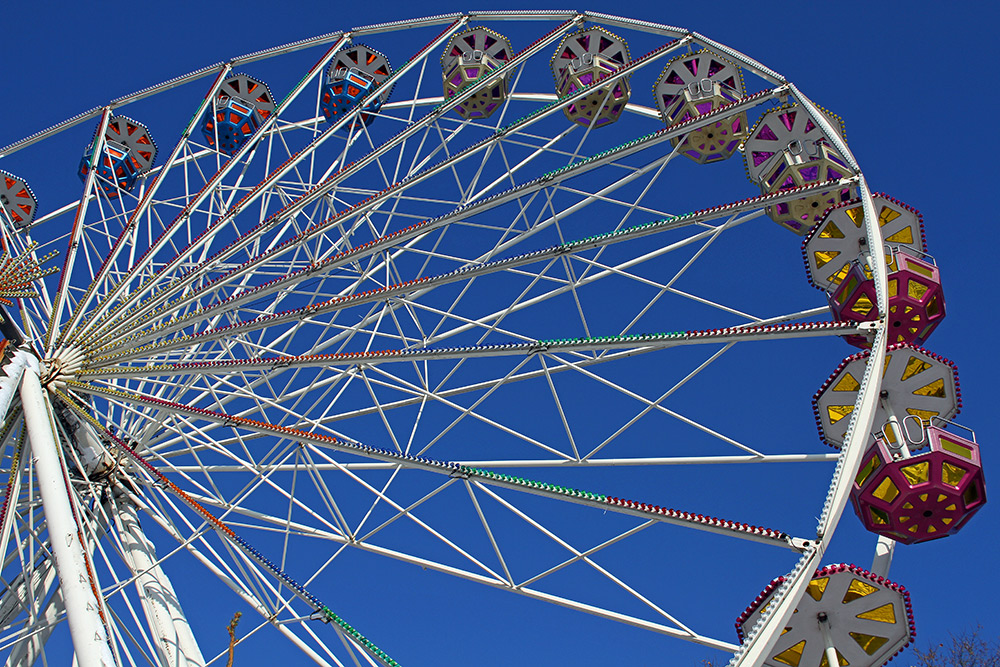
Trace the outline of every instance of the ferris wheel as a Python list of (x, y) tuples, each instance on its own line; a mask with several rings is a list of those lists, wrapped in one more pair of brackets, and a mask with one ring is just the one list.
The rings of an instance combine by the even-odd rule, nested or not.
[[(845, 141), (844, 124), (772, 69), (697, 32), (598, 13), (498, 11), (430, 17), (351, 29), (235, 58), (123, 97), (0, 149), (2, 346), (0, 462), (7, 484), (0, 516), (0, 650), (14, 666), (75, 654), (80, 666), (225, 664), (228, 639), (198, 623), (241, 605), (258, 615), (247, 627), (300, 665), (411, 665), (401, 627), (416, 620), (443, 636), (463, 620), (445, 604), (426, 612), (429, 586), (484, 608), (517, 598), (556, 626), (569, 614), (662, 637), (664, 657), (675, 639), (734, 654), (731, 665), (882, 665), (914, 637), (906, 589), (887, 578), (894, 545), (942, 538), (964, 526), (986, 500), (976, 437), (952, 422), (961, 405), (955, 364), (922, 347), (946, 313), (942, 281), (914, 207), (871, 190)], [(879, 534), (871, 570), (823, 559), (849, 501), (866, 529)]]

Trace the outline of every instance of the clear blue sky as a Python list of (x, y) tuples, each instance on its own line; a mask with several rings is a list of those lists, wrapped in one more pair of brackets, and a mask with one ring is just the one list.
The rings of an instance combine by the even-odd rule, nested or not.
[[(959, 364), (964, 405), (959, 421), (977, 431), (989, 480), (997, 479), (996, 416), (998, 358), (990, 349), (1000, 319), (987, 292), (996, 284), (997, 215), (991, 204), (996, 175), (997, 134), (989, 129), (995, 105), (996, 10), (983, 3), (959, 13), (940, 3), (848, 3), (638, 3), (593, 9), (690, 28), (738, 49), (792, 79), (807, 96), (845, 118), (848, 140), (872, 187), (922, 210), (930, 249), (942, 270), (949, 314), (927, 347)], [(469, 8), (467, 3), (324, 3), (284, 0), (277, 3), (91, 3), (61, 2), (18, 3), (4, 7), (0, 58), (5, 99), (0, 144), (5, 144), (111, 99), (226, 58), (352, 26)], [(439, 583), (430, 575), (410, 584), (410, 570), (389, 562), (382, 588), (368, 589), (373, 605), (348, 618), (405, 665), (513, 664), (504, 655), (516, 656), (521, 664), (693, 664), (716, 655), (669, 640), (642, 635), (586, 616)], [(993, 637), (1000, 634), (994, 603), (1000, 593), (991, 543), (1000, 528), (1000, 510), (995, 499), (956, 537), (898, 550), (891, 577), (912, 591), (920, 648), (980, 622)], [(873, 540), (859, 529), (849, 508), (827, 560), (869, 565)], [(378, 610), (397, 596), (416, 596), (427, 617), (397, 618)], [(254, 665), (275, 638), (271, 635), (242, 645), (236, 665)], [(0, 160), (0, 168), (16, 172), (30, 169), (19, 155)], [(226, 615), (201, 618), (224, 634)], [(78, 156), (60, 156), (51, 163), (74, 169)], [(730, 570), (709, 576), (740, 578), (741, 563), (732, 563)], [(181, 582), (178, 588), (191, 599), (198, 593)], [(809, 410), (807, 391), (794, 410)], [(823, 378), (808, 377), (802, 384), (816, 387)], [(775, 406), (774, 420), (782, 420), (785, 407)], [(726, 502), (736, 509), (745, 501), (732, 497)], [(160, 150), (171, 148), (173, 139), (162, 139)], [(235, 599), (221, 609), (244, 608)], [(761, 485), (781, 483), (764, 475)], [(802, 439), (815, 439), (814, 431), (805, 430)], [(41, 197), (46, 187), (31, 183)], [(892, 664), (909, 664), (905, 655)], [(525, 2), (505, 8), (536, 6)], [(177, 108), (186, 117), (190, 107)]]

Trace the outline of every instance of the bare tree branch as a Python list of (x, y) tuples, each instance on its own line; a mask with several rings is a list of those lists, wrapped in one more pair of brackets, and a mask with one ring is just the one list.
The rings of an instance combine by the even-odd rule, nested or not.
[(228, 650), (228, 661), (226, 667), (233, 667), (235, 645), (238, 643), (235, 632), (242, 613), (237, 610), (234, 615), (227, 628), (230, 638)]
[(975, 627), (958, 634), (949, 633), (949, 641), (934, 646), (930, 646), (924, 651), (917, 649), (912, 650), (917, 661), (913, 667), (1000, 667), (1000, 641), (989, 641), (980, 636), (983, 630), (981, 624)]

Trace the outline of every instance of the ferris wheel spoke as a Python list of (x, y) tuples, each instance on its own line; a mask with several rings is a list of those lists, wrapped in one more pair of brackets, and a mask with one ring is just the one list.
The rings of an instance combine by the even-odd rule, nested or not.
[[(429, 124), (441, 112), (459, 103), (464, 95), (473, 93), (484, 81), (471, 86), (463, 93), (442, 107), (440, 107), (433, 113), (422, 121), (412, 125), (397, 136), (397, 143), (403, 140), (424, 124)], [(624, 76), (629, 67), (636, 67), (641, 63), (649, 62), (668, 53), (677, 47), (673, 45), (666, 45), (646, 56), (630, 64), (612, 77)], [(578, 97), (582, 97), (586, 90), (560, 101), (558, 105), (552, 107), (540, 115), (534, 114), (519, 121), (515, 124), (529, 124), (535, 122), (544, 116), (558, 110)], [(394, 146), (394, 142), (390, 142), (378, 151), (370, 153), (346, 171), (356, 171), (365, 165), (379, 158), (385, 151)], [(315, 188), (310, 195), (302, 198), (297, 206), (282, 212), (283, 215), (293, 214), (297, 208), (301, 208), (304, 204), (318, 196), (322, 196), (332, 186), (324, 185), (323, 187)], [(144, 292), (143, 289), (133, 293), (114, 310), (118, 311), (133, 303), (136, 298)], [(169, 289), (166, 294), (160, 296), (166, 298), (187, 286), (189, 279), (181, 281)], [(223, 256), (228, 256), (238, 248), (245, 247), (245, 241), (230, 245), (228, 250), (223, 252)], [(251, 195), (262, 187), (263, 183), (242, 200), (245, 202), (251, 199)], [(453, 159), (469, 154), (468, 148)], [(475, 146), (489, 145), (488, 140), (487, 143), (481, 142)], [(509, 62), (505, 67), (512, 66)], [(217, 254), (216, 261), (221, 257)], [(701, 117), (695, 120), (701, 121)], [(343, 176), (339, 174), (337, 176), (342, 178)], [(236, 209), (239, 210), (240, 204)]]
[[(567, 280), (560, 285), (536, 295), (513, 302), (505, 308), (475, 319), (458, 317), (452, 313), (447, 314), (456, 324), (449, 329), (442, 331), (440, 327), (436, 328), (434, 336), (426, 340), (425, 344), (436, 343), (476, 327), (483, 328), (487, 334), (494, 331), (501, 321), (509, 315), (551, 300), (608, 277), (622, 274), (623, 270), (642, 262), (650, 260), (669, 252), (676, 250), (711, 234), (714, 230), (707, 230), (630, 260), (624, 261), (616, 267), (611, 267), (577, 281)], [(415, 307), (444, 315), (444, 312), (415, 299), (420, 296), (421, 290), (409, 296), (408, 301)], [(593, 243), (597, 238), (604, 242), (614, 239), (623, 239), (623, 234), (613, 232), (583, 241), (578, 247), (582, 252), (588, 242)], [(575, 244), (571, 243), (556, 247), (554, 255), (565, 255), (563, 248), (572, 249)], [(525, 260), (538, 258), (541, 253), (529, 253), (519, 257)], [(460, 269), (458, 273), (466, 277), (477, 270), (464, 271)], [(644, 232), (648, 227), (642, 226), (631, 231)], [(666, 221), (664, 229), (669, 228), (671, 221)]]
[[(826, 333), (830, 334), (843, 333), (847, 325), (836, 323), (811, 323), (813, 324), (737, 328), (705, 332), (689, 332), (643, 336), (602, 337), (594, 339), (574, 339), (543, 341), (507, 346), (403, 352), (311, 356), (300, 359), (278, 358), (262, 361), (231, 364), (231, 368), (245, 373), (254, 370), (271, 370), (294, 365), (328, 367), (345, 366), (349, 368), (359, 363), (375, 368), (392, 361), (464, 359), (480, 356), (522, 356), (527, 360), (536, 355), (544, 354), (557, 364), (554, 368), (547, 364), (541, 369), (509, 376), (507, 382), (521, 382), (548, 377), (562, 371), (611, 362), (618, 358), (628, 358), (635, 354), (682, 344), (702, 342), (719, 344), (742, 340), (795, 338)], [(401, 385), (391, 376), (387, 376), (395, 386), (412, 393), (412, 398), (388, 402), (379, 402), (376, 408), (360, 409), (334, 416), (325, 414), (305, 421), (316, 426), (335, 418), (341, 420), (381, 411), (390, 411), (429, 400), (453, 407), (461, 413), (467, 410), (451, 402), (449, 397), (498, 387), (498, 380), (488, 380), (471, 385), (451, 388), (437, 387), (432, 394), (419, 386), (407, 383)], [(195, 371), (221, 372), (225, 369), (201, 364), (181, 364), (179, 374)], [(639, 416), (653, 409), (654, 401), (648, 401)], [(293, 412), (288, 412), (294, 423), (304, 419)], [(689, 375), (663, 396), (661, 400), (687, 380)], [(194, 434), (202, 430), (192, 425), (185, 428)], [(752, 460), (762, 460), (763, 454), (754, 452)], [(167, 367), (157, 372), (170, 374), (174, 369)], [(557, 355), (573, 354), (572, 361)], [(596, 450), (587, 455), (584, 460), (593, 459)], [(587, 357), (582, 354), (603, 354), (598, 357)], [(616, 437), (617, 433), (609, 437), (605, 444)]]
[[(575, 562), (584, 561), (658, 612), (666, 618), (676, 623), (674, 618), (633, 590), (605, 569), (596, 564), (591, 558), (598, 551), (624, 540), (657, 522), (650, 519), (650, 515), (665, 512), (674, 512), (649, 505), (614, 498), (609, 501), (610, 506), (629, 507), (636, 511), (636, 515), (642, 522), (607, 540), (583, 551), (576, 550), (550, 530), (541, 525), (510, 501), (500, 496), (490, 482), (483, 483), (483, 477), (472, 481), (476, 487), (571, 553), (571, 557), (512, 586), (514, 590), (524, 588)], [(533, 493), (542, 493), (541, 489), (555, 489), (559, 487), (501, 475), (492, 475), (493, 479), (504, 479), (513, 485), (522, 484), (522, 490), (527, 489)], [(767, 534), (778, 538), (773, 542), (797, 550), (793, 540), (774, 531), (752, 527), (747, 532), (754, 531), (761, 535)], [(708, 524), (725, 525), (729, 522), (698, 516), (698, 520)], [(478, 502), (473, 499), (474, 504), (481, 519), (485, 520)], [(499, 547), (491, 537), (491, 543), (495, 551), (499, 552)], [(363, 544), (368, 540), (363, 537), (358, 543)], [(574, 490), (570, 493), (588, 495)], [(503, 568), (509, 574), (506, 563)]]
[[(679, 223), (683, 220), (689, 220), (695, 224), (704, 224), (708, 220), (714, 217), (720, 216), (722, 212), (730, 212), (734, 214), (745, 211), (753, 211), (761, 198), (754, 198), (737, 204), (713, 208), (706, 211), (673, 218), (658, 222), (596, 236), (576, 244), (567, 244), (567, 246), (576, 247), (582, 250), (591, 247), (586, 242), (605, 241), (616, 238), (624, 239), (635, 234), (640, 234), (645, 230), (653, 232), (670, 227)], [(659, 254), (682, 247), (688, 244), (709, 236), (714, 233), (718, 228), (711, 228), (699, 235), (693, 235), (687, 239), (662, 248), (634, 261), (644, 261)], [(741, 218), (725, 224), (729, 225), (737, 224), (760, 214), (758, 210)], [(599, 274), (588, 278), (587, 282), (603, 277), (612, 269), (606, 269)], [(434, 342), (441, 337), (436, 337), (427, 342)], [(823, 308), (815, 312), (824, 312)], [(628, 263), (620, 266), (627, 267)], [(574, 256), (579, 257), (579, 253)]]
[[(486, 471), (480, 471), (461, 465), (431, 460), (419, 455), (414, 456), (391, 450), (378, 449), (348, 441), (248, 419), (205, 410), (176, 405), (174, 411), (202, 419), (257, 432), (268, 432), (278, 434), (320, 450), (329, 449), (360, 455), (367, 458), (402, 464), (452, 477), (458, 472), (463, 475), (474, 476), (488, 484), (511, 485), (518, 489), (582, 504), (593, 504), (607, 510), (609, 506), (606, 497), (589, 494), (580, 495), (568, 494), (557, 487), (498, 476)], [(653, 516), (664, 522), (690, 526), (705, 530), (735, 535), (748, 539), (770, 541), (776, 540), (786, 546), (790, 546), (782, 532), (748, 529), (742, 524), (713, 520), (701, 525), (700, 520), (686, 518), (687, 514), (670, 511), (660, 511), (640, 504), (646, 516)], [(344, 468), (345, 473), (366, 486), (372, 493), (380, 493)], [(131, 402), (152, 404), (158, 402), (134, 395)], [(90, 387), (90, 393), (101, 393), (108, 391)], [(627, 512), (634, 509), (630, 504), (622, 505)], [(329, 463), (337, 463), (323, 454)], [(632, 393), (639, 401), (644, 399)]]
[[(231, 336), (240, 332), (278, 325), (286, 321), (299, 321), (306, 312), (311, 317), (324, 312), (333, 312), (347, 307), (380, 301), (388, 297), (399, 296), (420, 285), (415, 294), (420, 294), (434, 286), (532, 263), (548, 257), (563, 255), (570, 249), (577, 257), (581, 251), (607, 244), (615, 243), (700, 222), (719, 212), (714, 210), (711, 215), (699, 216), (690, 215), (631, 228), (557, 246), (508, 259), (491, 262), (468, 269), (461, 269), (433, 278), (426, 278), (349, 297), (340, 298), (283, 313), (275, 313), (213, 331), (209, 330), (154, 344), (142, 352), (114, 355), (115, 351), (150, 340), (149, 334), (143, 339), (138, 333), (115, 346), (98, 351), (104, 354), (95, 361), (98, 365), (107, 361), (136, 359), (153, 351), (166, 351), (186, 347), (199, 341)], [(569, 286), (552, 290), (548, 294), (549, 298), (614, 273), (621, 273), (623, 269), (701, 239), (718, 233), (720, 228), (712, 228), (623, 263), (616, 268), (607, 268)], [(182, 318), (177, 323), (154, 330), (154, 335), (180, 330), (191, 320)], [(231, 302), (238, 302), (262, 296), (259, 289), (247, 294), (231, 297)], [(542, 297), (535, 297), (512, 308), (517, 309), (536, 303)], [(724, 223), (724, 228), (748, 219), (744, 217)], [(209, 314), (223, 308), (224, 303), (208, 309)], [(669, 287), (674, 292), (699, 301), (697, 298)], [(300, 272), (295, 276), (301, 280), (304, 274)], [(305, 269), (305, 275), (309, 275), (310, 269)], [(755, 319), (737, 312), (748, 319)]]
[(220, 70), (208, 93), (197, 106), (195, 112), (164, 165), (160, 168), (144, 192), (118, 237), (107, 254), (100, 269), (93, 273), (94, 277), (77, 310), (73, 312), (57, 344), (68, 334), (72, 332), (81, 317), (89, 306), (96, 287), (100, 284), (131, 237), (131, 233), (137, 228), (157, 193), (163, 177), (169, 172), (184, 152), (188, 150), (187, 140), (191, 133), (194, 125), (201, 116), (222, 85), (226, 76), (231, 70), (230, 65), (225, 65)]
[[(262, 259), (271, 259), (269, 253), (265, 253), (265, 256), (256, 259), (244, 265), (243, 274), (260, 264)], [(314, 232), (313, 232), (312, 236), (318, 235)], [(258, 228), (257, 232), (262, 233)], [(130, 322), (125, 322), (125, 324), (130, 324)], [(328, 224), (323, 226), (330, 226)]]
[(362, 550), (404, 562), (411, 563), (427, 569), (451, 575), (465, 580), (508, 591), (533, 599), (564, 607), (665, 635), (696, 642), (700, 644), (732, 652), (736, 648), (733, 644), (699, 635), (692, 635), (671, 627), (623, 613), (609, 610), (602, 607), (581, 602), (524, 586), (511, 588), (472, 572), (424, 558), (417, 557), (392, 549), (364, 543), (357, 543), (357, 547)]
[[(628, 591), (637, 599), (643, 600), (652, 608), (665, 618), (670, 619), (671, 615), (658, 607), (591, 559), (593, 555), (604, 548), (629, 537), (648, 527), (653, 521), (647, 521), (587, 550), (576, 550), (550, 530), (542, 526), (507, 500), (499, 499), (512, 511), (523, 517), (529, 524), (544, 532), (554, 542), (572, 553), (571, 559), (529, 578), (524, 582), (514, 585), (507, 582), (502, 583), (494, 577), (487, 579), (475, 577), (474, 573), (458, 570), (454, 567), (441, 562), (428, 561), (415, 555), (408, 555), (387, 550), (370, 541), (371, 534), (359, 539), (352, 545), (360, 548), (418, 563), (425, 567), (429, 567), (491, 585), (499, 585), (511, 591), (534, 593), (527, 586), (546, 577), (553, 572), (577, 561), (585, 561), (604, 576), (620, 585), (622, 589)], [(477, 480), (476, 486), (491, 497), (498, 497), (496, 493), (486, 487)], [(614, 499), (615, 503), (633, 507), (637, 510), (645, 505)], [(689, 639), (700, 636), (688, 629), (686, 633)], [(528, 482), (514, 478), (508, 478), (513, 483), (524, 483), (526, 487)], [(585, 606), (574, 604), (574, 608), (588, 610)], [(404, 513), (400, 511), (396, 518), (402, 517)], [(708, 522), (714, 522), (719, 520), (702, 519)], [(536, 485), (540, 488), (547, 485)], [(411, 508), (406, 508), (407, 514)]]
[[(494, 421), (472, 412), (449, 400), (449, 397), (495, 389), (501, 381), (497, 380), (488, 380), (473, 384), (451, 388), (437, 387), (432, 393), (413, 385), (406, 387), (413, 394), (413, 398), (406, 398), (382, 404), (377, 408), (360, 408), (334, 416), (324, 418), (324, 423), (366, 416), (380, 410), (393, 410), (411, 406), (430, 400), (455, 409), (464, 415), (468, 410), (475, 418), (491, 425), (498, 425)], [(607, 356), (602, 358), (591, 358), (587, 357), (571, 362), (564, 361), (553, 356), (560, 366), (534, 370), (530, 370), (508, 377), (506, 384), (531, 380), (536, 380), (549, 374), (610, 361), (616, 357)], [(544, 448), (540, 443), (499, 425), (502, 430)], [(560, 453), (560, 457), (568, 463), (570, 458), (568, 454)], [(634, 356), (633, 352), (619, 354), (623, 358)], [(754, 456), (759, 457), (763, 455), (754, 451)]]
[[(798, 550), (798, 543), (779, 531), (671, 510), (651, 505), (602, 496), (504, 475), (500, 475), (486, 471), (467, 469), (462, 476), (468, 481), (471, 477), (478, 487), (488, 491), (490, 496), (497, 497), (495, 492), (485, 487), (507, 488), (564, 501), (576, 502), (637, 517), (646, 521), (643, 526), (658, 522), (672, 523), (729, 536), (764, 542), (789, 549)], [(437, 486), (413, 505), (404, 508), (391, 500), (387, 501), (396, 507), (397, 514), (387, 520), (374, 530), (356, 540), (358, 544), (371, 544), (370, 538), (396, 520), (405, 516), (409, 517), (413, 509), (441, 491), (454, 481), (454, 477), (443, 486)], [(364, 486), (384, 500), (384, 494), (378, 492), (372, 487), (362, 482)], [(602, 547), (619, 540), (616, 539), (598, 548)], [(527, 584), (519, 584), (515, 587), (520, 587)], [(542, 578), (537, 576), (532, 581)]]
[[(182, 222), (207, 199), (212, 196), (230, 171), (242, 163), (245, 156), (256, 149), (258, 138), (268, 134), (281, 115), (298, 96), (325, 67), (346, 40), (342, 37), (336, 41), (276, 108), (262, 123), (250, 139), (208, 179), (200, 191), (186, 200), (185, 206), (154, 244), (144, 253), (143, 259), (152, 257), (179, 229)], [(186, 146), (194, 125), (200, 119), (202, 110), (215, 98), (214, 92), (221, 86), (226, 74), (231, 70), (227, 64), (220, 73), (210, 92), (204, 99), (184, 131), (168, 162), (155, 178), (145, 197), (135, 209), (129, 222), (108, 258), (107, 267), (112, 266), (129, 227), (135, 224), (145, 214), (161, 184), (175, 162), (182, 147)], [(129, 279), (144, 269), (144, 263), (140, 261), (132, 266), (126, 279), (120, 281), (107, 293), (101, 296), (106, 305), (111, 303), (129, 283)], [(101, 276), (97, 275), (91, 285), (91, 294)], [(99, 315), (103, 312), (99, 309), (90, 316)]]
[[(338, 512), (334, 511), (331, 515), (336, 524), (324, 518), (294, 495), (294, 488), (291, 492), (271, 479), (275, 474), (287, 470), (289, 465), (286, 457), (275, 461), (262, 460), (251, 463), (243, 461), (233, 468), (242, 471), (250, 469), (258, 471), (252, 480), (244, 486), (242, 491), (234, 495), (223, 494), (216, 489), (209, 495), (200, 495), (195, 492), (187, 492), (190, 496), (199, 502), (217, 506), (225, 512), (219, 519), (224, 519), (231, 512), (281, 524), (311, 534), (341, 535), (350, 533)], [(243, 502), (264, 483), (268, 489), (287, 499), (290, 505), (304, 512), (317, 521), (321, 528), (311, 527), (279, 519), (272, 519), (267, 515), (243, 507), (239, 504)], [(171, 451), (154, 450), (153, 454), (157, 460), (164, 462), (169, 470), (175, 472), (188, 481), (192, 481), (186, 470), (182, 470), (170, 460), (172, 457), (194, 455), (200, 450), (209, 451), (209, 445), (193, 446), (189, 445), (180, 451)], [(219, 464), (200, 464), (190, 470), (205, 476), (214, 476), (219, 470)], [(301, 464), (296, 463), (293, 470), (299, 471)], [(300, 456), (300, 452), (294, 451), (296, 457)], [(284, 451), (288, 452), (290, 448), (286, 446)]]
[[(134, 462), (142, 466), (145, 472), (158, 481), (165, 483), (168, 488), (213, 527), (214, 531), (222, 537), (225, 548), (233, 555), (235, 564), (242, 570), (257, 573), (253, 579), (260, 585), (266, 586), (279, 599), (278, 589), (270, 583), (270, 577), (275, 578), (279, 586), (285, 586), (293, 594), (274, 611), (268, 611), (271, 616), (287, 608), (292, 599), (299, 598), (317, 613), (339, 625), (341, 630), (348, 632), (350, 640), (376, 656), (387, 665), (395, 665), (395, 662), (354, 629), (286, 574), (275, 566), (229, 528), (171, 482), (122, 441), (108, 433), (119, 449), (129, 455)], [(183, 515), (178, 515), (190, 529), (195, 529)], [(80, 411), (81, 418), (92, 420), (87, 413)], [(209, 546), (202, 535), (199, 539), (207, 548)], [(260, 600), (268, 599), (256, 596)]]
[[(548, 174), (500, 196), (479, 204), (474, 204), (458, 212), (468, 216), (485, 206), (490, 208), (521, 195), (523, 191), (544, 187), (551, 182), (556, 183), (560, 180), (589, 170), (615, 156), (634, 152), (668, 139), (672, 136), (672, 131), (662, 131), (621, 147), (604, 152), (608, 155), (600, 155), (597, 160), (581, 162), (560, 170), (559, 180)], [(431, 228), (447, 224), (450, 215), (446, 215), (443, 219), (439, 218), (383, 238), (400, 242), (427, 232)], [(321, 235), (333, 224), (333, 220), (339, 220), (344, 214), (321, 224), (317, 227), (299, 236), (298, 240), (293, 243), (286, 243), (276, 249), (277, 253), (284, 252), (290, 247)], [(220, 254), (215, 255), (215, 261), (226, 259), (237, 247), (245, 247), (247, 243), (269, 229), (269, 225), (255, 227), (254, 237), (245, 237), (239, 243), (233, 244)], [(817, 186), (806, 186), (795, 191), (759, 198), (763, 200), (776, 203), (794, 198), (817, 188)], [(275, 252), (267, 252), (245, 263), (243, 268), (235, 275), (241, 275), (267, 261), (273, 260)], [(133, 324), (136, 318), (149, 312), (148, 308), (138, 310), (116, 327), (112, 326), (110, 332), (115, 332), (126, 326)], [(169, 289), (167, 293), (159, 295), (165, 299), (188, 285), (196, 273), (192, 271), (187, 274), (188, 278), (180, 281), (178, 285)], [(377, 240), (363, 248), (366, 255), (376, 252), (382, 244)], [(384, 192), (375, 197), (375, 202), (363, 205), (369, 208), (376, 205), (379, 199), (384, 197), (388, 194)], [(345, 213), (353, 215), (364, 213), (366, 209), (355, 208)], [(466, 150), (450, 159), (454, 160), (466, 155), (470, 149)], [(123, 310), (130, 301), (115, 308), (115, 312)], [(201, 262), (198, 271), (203, 271), (205, 262)], [(411, 187), (416, 181), (404, 184)], [(128, 298), (134, 300), (136, 292)], [(701, 122), (701, 116), (694, 121)], [(758, 102), (765, 98), (759, 96)], [(419, 176), (425, 177), (426, 171)]]
[[(458, 96), (419, 121), (407, 127), (390, 142), (369, 153), (359, 161), (335, 174), (326, 182), (310, 190), (308, 195), (301, 196), (296, 204), (283, 210), (282, 215), (292, 215), (305, 206), (322, 197), (349, 173), (357, 172), (364, 166), (371, 163), (425, 126), (433, 123), (436, 117), (478, 91), (488, 81), (481, 81), (471, 86)], [(251, 204), (257, 196), (290, 171), (327, 137), (335, 136), (336, 130), (345, 125), (353, 117), (349, 115), (329, 128), (295, 156), (295, 160), (289, 160), (252, 189), (226, 216), (232, 216)], [(450, 29), (446, 29), (441, 35), (425, 47), (401, 69), (387, 79), (383, 85), (390, 86), (443, 42), (450, 35)], [(149, 287), (132, 292), (110, 312), (116, 312), (134, 304), (135, 300), (147, 294)], [(181, 283), (168, 290), (168, 296), (188, 285)], [(243, 243), (231, 244), (228, 249), (229, 254), (243, 247)], [(184, 217), (183, 212), (175, 220), (171, 228), (176, 230)], [(162, 276), (178, 261), (174, 260), (158, 272)], [(151, 257), (158, 247), (154, 246), (143, 257)], [(141, 262), (129, 272), (133, 275), (143, 266)], [(110, 302), (117, 294), (107, 296), (105, 301)], [(165, 234), (161, 239), (169, 236)]]
[[(476, 355), (492, 356), (509, 354), (528, 355), (544, 350), (576, 352), (631, 348), (636, 349), (647, 349), (649, 345), (664, 346), (694, 342), (723, 342), (751, 338), (775, 338), (809, 336), (824, 333), (834, 335), (845, 332), (848, 325), (828, 323), (805, 324), (780, 327), (743, 327), (707, 332), (689, 332), (685, 334), (664, 334), (642, 337), (603, 337), (596, 339), (568, 339), (560, 341), (538, 341), (531, 344), (477, 348), (450, 348), (446, 350), (413, 351), (404, 353), (382, 352), (371, 354), (322, 355), (297, 358), (275, 358), (229, 364), (228, 368), (244, 370), (276, 370), (287, 364), (293, 366), (350, 365), (359, 361), (368, 365), (397, 360), (448, 358), (463, 358)], [(185, 372), (220, 372), (228, 367), (226, 361), (210, 364), (183, 364), (178, 366), (150, 367), (155, 373), (175, 368)], [(114, 373), (144, 373), (144, 370), (123, 369)], [(774, 318), (779, 321), (795, 317), (790, 315)], [(808, 316), (812, 312), (806, 311), (798, 316)], [(473, 385), (464, 391), (475, 390), (477, 385)], [(528, 379), (529, 374), (518, 379)]]
[[(88, 170), (84, 186), (84, 193), (77, 208), (62, 271), (60, 275), (59, 285), (53, 297), (53, 305), (44, 343), (46, 349), (50, 346), (53, 334), (60, 326), (65, 294), (69, 287), (69, 280), (72, 275), (78, 248), (90, 199), (89, 194), (94, 191), (97, 175), (97, 168), (92, 168)], [(96, 162), (103, 153), (105, 144), (105, 132), (111, 119), (111, 110), (108, 106), (103, 112), (90, 151)]]
[[(581, 461), (566, 462), (561, 460), (521, 459), (466, 460), (462, 463), (473, 468), (486, 468), (507, 469), (512, 468), (535, 469), (582, 467), (591, 468), (637, 466), (691, 466), (698, 465), (760, 463), (834, 463), (839, 454), (831, 452), (814, 454), (766, 454), (760, 457), (747, 455), (740, 456), (726, 455), (609, 458), (592, 458)], [(345, 462), (336, 464), (316, 463), (315, 470), (319, 472), (344, 469), (355, 470), (385, 470), (390, 471), (398, 469), (398, 463), (373, 462)], [(244, 467), (236, 465), (212, 465), (207, 467), (211, 473), (227, 473), (242, 472)], [(171, 469), (180, 472), (200, 472), (202, 467), (179, 464), (174, 464)], [(293, 463), (275, 467), (280, 472), (292, 472), (296, 470)]]
[[(169, 459), (168, 453), (174, 456), (189, 456), (197, 463), (199, 476), (206, 482), (199, 482), (191, 475), (181, 472), (180, 476), (187, 481), (190, 486), (219, 498), (225, 498), (227, 503), (234, 503), (263, 485), (276, 488), (276, 484), (271, 480), (271, 476), (295, 453), (291, 445), (277, 446), (260, 457), (247, 456), (244, 460), (229, 448), (220, 447), (214, 438), (209, 436), (205, 430), (187, 419), (174, 427), (183, 440), (183, 447), (167, 453), (157, 448), (150, 448), (151, 456), (162, 462), (170, 469), (174, 469), (173, 463)], [(241, 487), (234, 489), (228, 493), (224, 493), (218, 488), (217, 483), (206, 464), (199, 458), (203, 453), (209, 455), (220, 455), (226, 460), (233, 461), (247, 470), (258, 470), (256, 474), (250, 475)], [(181, 426), (202, 436), (196, 440), (181, 430)], [(250, 451), (243, 445), (244, 456)]]

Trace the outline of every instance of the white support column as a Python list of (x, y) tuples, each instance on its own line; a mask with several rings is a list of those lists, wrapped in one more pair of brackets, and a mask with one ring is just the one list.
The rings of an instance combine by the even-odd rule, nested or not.
[(883, 577), (887, 577), (891, 566), (896, 542), (888, 537), (879, 535), (876, 545), (875, 554), (871, 568), (872, 573)]
[(20, 392), (31, 449), (35, 460), (37, 481), (62, 594), (66, 608), (69, 627), (78, 663), (82, 667), (115, 667), (116, 663), (111, 652), (105, 627), (99, 612), (100, 605), (92, 589), (83, 546), (79, 538), (80, 530), (73, 513), (66, 483), (66, 474), (58, 449), (57, 430), (36, 371), (28, 367), (23, 373)]
[(126, 560), (136, 578), (135, 584), (158, 651), (163, 667), (204, 667), (205, 661), (185, 616), (169, 579), (158, 563), (154, 547), (140, 526), (135, 505), (121, 497), (114, 508), (109, 507), (109, 514), (114, 517), (115, 525), (124, 549)]

